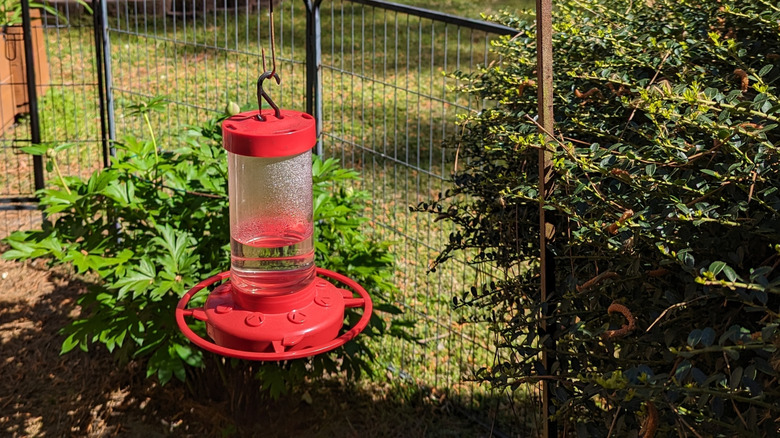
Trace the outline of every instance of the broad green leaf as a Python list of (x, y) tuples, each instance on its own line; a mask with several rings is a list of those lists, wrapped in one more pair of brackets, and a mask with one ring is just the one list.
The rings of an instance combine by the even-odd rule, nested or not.
[(714, 329), (710, 327), (705, 327), (707, 328), (702, 329), (701, 333), (700, 340), (703, 346), (706, 347), (713, 345), (716, 335)]
[(715, 275), (717, 275), (726, 267), (727, 267), (726, 263), (720, 261), (716, 261), (711, 263), (708, 269), (711, 272)]
[(723, 273), (725, 274), (729, 281), (734, 282), (739, 278), (736, 273), (730, 266), (726, 265), (724, 265), (722, 269)]
[(26, 146), (19, 149), (24, 152), (32, 155), (41, 156), (46, 155), (47, 150), (51, 148), (49, 146), (41, 145), (33, 145), (29, 146)]
[(66, 354), (71, 351), (78, 346), (80, 341), (76, 338), (76, 334), (72, 334), (66, 338), (63, 342), (61, 348), (60, 355)]

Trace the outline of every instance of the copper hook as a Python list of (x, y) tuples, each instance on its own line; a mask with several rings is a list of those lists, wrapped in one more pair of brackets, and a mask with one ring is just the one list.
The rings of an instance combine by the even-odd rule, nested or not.
[(269, 0), (269, 11), (270, 21), (269, 19), (272, 66), (271, 71), (266, 70), (265, 55), (265, 50), (261, 50), (263, 72), (258, 79), (257, 86), (258, 113), (257, 118), (261, 121), (266, 121), (261, 112), (263, 98), (274, 110), (274, 114), (277, 119), (283, 118), (280, 109), (263, 88), (263, 83), (266, 79), (271, 78), (275, 79), (278, 85), (281, 81), (279, 76), (276, 72), (275, 45), (274, 23), (273, 12), (273, 0)]

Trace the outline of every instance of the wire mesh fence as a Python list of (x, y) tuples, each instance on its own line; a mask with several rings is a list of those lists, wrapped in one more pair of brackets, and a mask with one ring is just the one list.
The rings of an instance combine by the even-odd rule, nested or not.
[[(56, 12), (36, 9), (31, 10), (31, 33), (24, 32), (20, 24), (6, 27), (3, 33), (4, 54), (0, 56), (0, 76), (5, 75), (4, 64), (10, 64), (9, 76), (0, 79), (1, 118), (3, 122), (0, 144), (1, 149), (0, 170), (0, 235), (4, 236), (18, 229), (28, 228), (41, 221), (41, 213), (35, 210), (34, 192), (45, 178), (42, 163), (36, 168), (35, 158), (20, 149), (36, 141), (47, 144), (73, 143), (58, 158), (64, 176), (86, 176), (102, 164), (100, 96), (95, 57), (94, 28), (91, 15), (86, 14), (83, 7), (75, 3), (58, 3)], [(31, 103), (30, 84), (26, 75), (27, 60), (24, 44), (25, 39), (30, 40), (33, 53), (35, 104)]]
[[(416, 324), (411, 328), (412, 340), (398, 340), (377, 346), (380, 361), (388, 376), (447, 391), (467, 402), (470, 408), (485, 407), (488, 391), (463, 379), (480, 366), (490, 366), (495, 359), (486, 327), (467, 322), (472, 315), (452, 309), (452, 296), (475, 282), (477, 274), (462, 260), (431, 273), (429, 267), (451, 232), (429, 215), (409, 213), (409, 207), (437, 198), (448, 186), (448, 178), (457, 164), (453, 139), (458, 136), (458, 117), (481, 106), (459, 90), (453, 71), (472, 72), (480, 66), (499, 61), (489, 51), (490, 40), (512, 29), (385, 2), (366, 0), (332, 0), (319, 5), (321, 65), (317, 66), (321, 85), (322, 157), (337, 157), (345, 167), (357, 169), (363, 177), (354, 187), (371, 193), (366, 231), (393, 242), (398, 265), (396, 281), (401, 294), (392, 298)], [(268, 7), (264, 0), (117, 0), (100, 4), (106, 40), (96, 39), (90, 20), (77, 17), (70, 5), (64, 7), (62, 16), (45, 16), (44, 30), (52, 80), (41, 100), (43, 142), (79, 142), (68, 159), (67, 173), (80, 176), (100, 165), (100, 135), (118, 138), (143, 130), (143, 121), (126, 110), (132, 103), (160, 95), (168, 104), (165, 113), (153, 114), (152, 124), (158, 136), (172, 143), (185, 126), (199, 124), (222, 112), (227, 102), (234, 101), (248, 108), (256, 103), (256, 82), (262, 68), (263, 51), (271, 53)], [(275, 5), (276, 56), (282, 83), (269, 90), (280, 107), (304, 111), (307, 104), (306, 9), (321, 2), (288, 1)], [(94, 78), (99, 74), (93, 53), (106, 54), (106, 96), (109, 133), (100, 133), (100, 98)], [(2, 136), (4, 164), (30, 158), (17, 152), (25, 140), (23, 121)], [(19, 163), (15, 169), (24, 185), (18, 192), (32, 193), (25, 168)], [(13, 194), (3, 185), (3, 196)]]
[[(255, 86), (262, 69), (263, 50), (270, 54), (268, 8), (267, 3), (254, 0), (238, 0), (229, 3), (219, 0), (196, 1), (164, 0), (156, 2), (119, 0), (110, 10), (107, 23), (110, 39), (112, 66), (112, 89), (115, 99), (117, 138), (139, 127), (139, 119), (128, 116), (124, 110), (128, 104), (154, 96), (161, 96), (170, 103), (166, 114), (156, 115), (155, 125), (162, 133), (175, 134), (184, 126), (201, 122), (222, 112), (228, 102), (233, 101), (245, 106), (256, 103)], [(303, 30), (305, 17), (296, 2), (286, 2), (275, 9), (277, 60), (284, 83), (272, 91), (278, 104), (286, 108), (303, 110), (304, 94), (303, 82), (305, 53)]]
[(428, 270), (451, 232), (429, 215), (409, 213), (409, 207), (435, 199), (448, 188), (448, 179), (456, 164), (455, 140), (458, 134), (457, 117), (480, 106), (458, 90), (459, 82), (450, 74), (456, 71), (471, 72), (494, 61), (489, 50), (489, 39), (511, 30), (499, 27), (484, 28), (478, 23), (428, 11), (371, 1), (335, 1), (324, 3), (322, 12), (323, 88), (323, 155), (338, 157), (344, 165), (359, 170), (363, 178), (360, 188), (371, 192), (372, 206), (367, 212), (375, 233), (395, 242), (398, 259), (397, 280), (402, 293), (396, 302), (418, 322), (413, 330), (415, 342), (382, 343), (389, 369), (431, 385), (455, 390), (459, 396), (466, 396), (473, 407), (482, 393), (462, 379), (480, 367), (492, 365), (494, 356), (486, 328), (476, 324), (463, 324), (471, 315), (452, 309), (452, 297), (475, 282), (477, 275), (462, 260), (434, 272)]

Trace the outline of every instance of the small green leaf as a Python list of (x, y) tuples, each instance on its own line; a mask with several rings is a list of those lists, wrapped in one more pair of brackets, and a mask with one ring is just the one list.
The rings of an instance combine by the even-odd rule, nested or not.
[(691, 346), (691, 347), (695, 347), (699, 342), (701, 342), (702, 335), (702, 331), (699, 329), (695, 329), (689, 333), (687, 340), (687, 344)]
[(714, 344), (716, 334), (714, 329), (710, 327), (705, 327), (701, 332), (700, 341), (704, 347), (708, 347)]
[(72, 334), (66, 338), (63, 342), (61, 348), (60, 355), (66, 354), (72, 350), (79, 345), (79, 341), (76, 337), (76, 334)]
[(701, 169), (701, 172), (710, 176), (720, 179), (722, 178), (720, 174), (710, 169)]
[(691, 374), (694, 380), (698, 385), (703, 386), (704, 382), (707, 380), (707, 375), (700, 369), (695, 367), (691, 369)]
[(708, 271), (712, 272), (714, 275), (718, 275), (725, 267), (727, 267), (726, 263), (720, 261), (716, 261), (716, 262), (711, 263), (708, 269)]
[(769, 324), (761, 329), (762, 340), (767, 340), (771, 339), (775, 332), (776, 332), (778, 325), (776, 324)]
[(41, 156), (46, 155), (47, 150), (51, 148), (44, 145), (34, 145), (30, 146), (26, 146), (19, 149), (26, 153), (37, 156)]
[(742, 378), (743, 374), (743, 367), (736, 367), (732, 372), (730, 376), (729, 385), (732, 390), (738, 390), (741, 385)]
[(689, 373), (691, 368), (691, 362), (686, 359), (681, 362), (678, 366), (675, 372), (674, 376), (678, 383), (682, 383), (685, 380)]
[(738, 277), (736, 273), (730, 266), (726, 265), (724, 265), (722, 269), (723, 272), (729, 280), (729, 281), (734, 282), (738, 279)]
[(71, 148), (77, 145), (77, 143), (73, 142), (64, 142), (66, 143), (61, 143), (54, 147), (52, 149), (57, 152), (61, 152)]

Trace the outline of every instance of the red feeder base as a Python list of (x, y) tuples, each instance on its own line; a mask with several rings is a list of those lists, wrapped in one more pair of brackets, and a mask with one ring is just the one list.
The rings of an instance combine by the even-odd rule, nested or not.
[[(317, 277), (311, 285), (301, 291), (284, 296), (258, 298), (235, 292), (230, 282), (217, 286), (210, 294), (204, 307), (190, 309), (186, 307), (193, 295), (203, 289), (229, 277), (230, 272), (224, 272), (199, 283), (182, 297), (176, 309), (176, 321), (181, 331), (194, 343), (204, 349), (221, 355), (251, 360), (266, 361), (276, 361), (307, 357), (335, 349), (357, 336), (368, 324), (372, 311), (372, 302), (367, 292), (354, 281), (340, 274), (317, 268), (317, 274), (336, 280), (355, 291), (360, 297), (354, 297), (351, 291), (339, 288), (322, 278)], [(343, 326), (344, 310), (349, 307), (363, 307), (363, 315), (356, 325), (339, 336)], [(188, 316), (206, 322), (207, 332), (213, 342), (203, 339), (191, 330), (184, 319)]]

